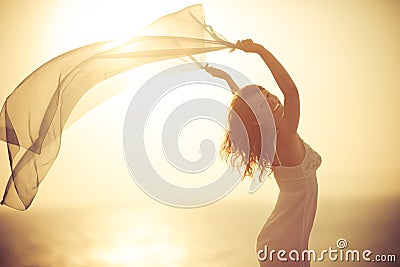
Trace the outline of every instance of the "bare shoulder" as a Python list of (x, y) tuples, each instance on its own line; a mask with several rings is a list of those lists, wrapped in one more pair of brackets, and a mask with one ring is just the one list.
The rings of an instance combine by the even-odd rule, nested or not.
[(297, 133), (292, 135), (278, 135), (277, 142), (277, 153), (281, 162), (285, 166), (296, 166), (302, 163), (304, 159), (305, 155), (305, 148), (304, 143)]

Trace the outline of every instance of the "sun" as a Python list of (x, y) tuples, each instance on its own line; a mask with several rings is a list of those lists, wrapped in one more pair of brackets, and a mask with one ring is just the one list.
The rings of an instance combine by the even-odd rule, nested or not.
[(57, 9), (63, 10), (56, 14), (58, 20), (62, 22), (61, 28), (67, 30), (69, 29), (74, 31), (74, 36), (72, 41), (75, 43), (90, 43), (133, 36), (153, 21), (162, 16), (176, 11), (190, 4), (180, 1), (172, 1), (150, 0), (145, 1), (117, 0), (105, 0), (101, 1), (93, 0), (80, 1), (72, 0), (59, 3)]

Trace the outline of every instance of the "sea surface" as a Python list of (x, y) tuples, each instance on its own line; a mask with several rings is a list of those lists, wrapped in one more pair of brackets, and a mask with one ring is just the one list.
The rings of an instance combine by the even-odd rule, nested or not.
[[(173, 266), (208, 267), (213, 266), (228, 267), (258, 266), (255, 251), (255, 241), (258, 233), (273, 206), (262, 203), (249, 205), (249, 202), (231, 202), (223, 200), (211, 207), (192, 210), (168, 207), (158, 204), (151, 207), (141, 206), (133, 208), (121, 207), (103, 208), (99, 207), (87, 208), (40, 209), (32, 207), (27, 212), (11, 211), (6, 207), (0, 207), (0, 267), (66, 267), (79, 266), (116, 267), (137, 266), (146, 267)], [(400, 198), (378, 198), (357, 199), (320, 200), (309, 246), (318, 253), (325, 249), (338, 249), (336, 242), (341, 238), (346, 240), (348, 246), (344, 249), (371, 250), (373, 254), (396, 255), (396, 262), (349, 262), (326, 260), (319, 262), (313, 262), (310, 266), (400, 266)]]

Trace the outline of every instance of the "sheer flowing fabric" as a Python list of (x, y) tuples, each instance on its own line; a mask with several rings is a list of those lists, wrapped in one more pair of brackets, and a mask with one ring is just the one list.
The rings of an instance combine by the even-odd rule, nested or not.
[(27, 77), (7, 98), (2, 108), (0, 116), (0, 139), (7, 143), (8, 154), (11, 171), (10, 177), (1, 203), (19, 210), (26, 210), (31, 204), (38, 190), (39, 185), (46, 175), (54, 162), (59, 151), (62, 132), (71, 113), (78, 102), (88, 90), (98, 83), (120, 73), (145, 64), (175, 58), (185, 58), (195, 61), (194, 55), (200, 55), (204, 53), (229, 48), (235, 48), (233, 44), (214, 33), (211, 27), (205, 24), (203, 10), (201, 5), (194, 5), (172, 14), (167, 15), (155, 21), (144, 30), (146, 35), (135, 37), (125, 42), (115, 40), (92, 44), (67, 52), (47, 62)]

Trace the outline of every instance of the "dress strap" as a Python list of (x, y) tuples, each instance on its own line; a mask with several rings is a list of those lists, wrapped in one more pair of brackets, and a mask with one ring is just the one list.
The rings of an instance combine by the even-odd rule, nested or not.
[(279, 166), (283, 166), (278, 155), (278, 153), (276, 149), (275, 154), (279, 164)]

